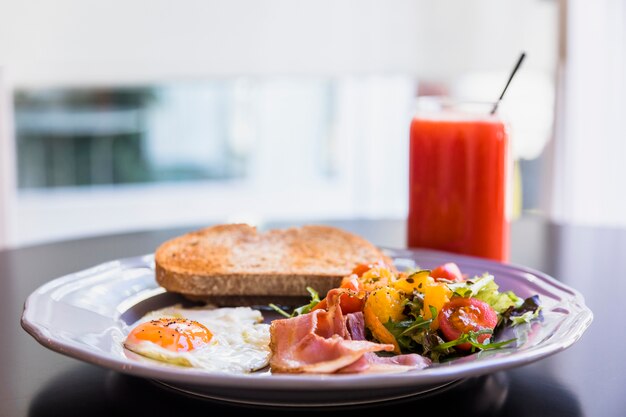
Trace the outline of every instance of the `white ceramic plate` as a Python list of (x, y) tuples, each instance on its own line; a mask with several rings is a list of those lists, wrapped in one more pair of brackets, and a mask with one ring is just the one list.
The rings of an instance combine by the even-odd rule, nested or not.
[[(399, 268), (412, 267), (432, 268), (445, 262), (455, 261), (463, 272), (471, 276), (485, 272), (493, 274), (501, 290), (514, 290), (521, 298), (538, 294), (543, 307), (543, 321), (518, 329), (516, 345), (502, 349), (482, 352), (421, 370), (395, 374), (325, 375), (272, 374), (264, 371), (243, 375), (229, 375), (173, 366), (149, 360), (141, 360), (124, 349), (122, 344), (129, 326), (148, 311), (182, 302), (179, 296), (165, 292), (155, 281), (152, 255), (116, 260), (55, 279), (36, 290), (26, 300), (21, 322), (24, 329), (43, 345), (62, 354), (123, 373), (152, 379), (162, 385), (182, 392), (231, 402), (280, 406), (330, 406), (369, 403), (418, 395), (449, 386), (462, 379), (528, 364), (564, 350), (578, 340), (591, 323), (593, 316), (580, 293), (546, 274), (523, 267), (497, 263), (482, 259), (428, 250), (387, 250)], [(269, 309), (263, 311), (266, 321), (278, 316)], [(510, 339), (510, 333), (499, 337)]]

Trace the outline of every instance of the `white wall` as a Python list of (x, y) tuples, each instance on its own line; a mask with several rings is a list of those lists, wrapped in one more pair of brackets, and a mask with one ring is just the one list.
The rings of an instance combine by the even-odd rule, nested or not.
[(580, 0), (568, 1), (567, 15), (567, 41), (562, 55), (563, 75), (560, 97), (556, 139), (552, 150), (554, 162), (553, 186), (547, 200), (551, 216), (562, 222), (603, 225), (626, 227), (626, 123), (626, 17), (626, 3), (621, 0), (598, 0), (592, 3)]
[(175, 2), (167, 0), (104, 1), (59, 0), (52, 2), (38, 2), (36, 7), (28, 1), (5, 3), (0, 16), (0, 55), (15, 68), (17, 85), (127, 82), (132, 83), (168, 79), (185, 79), (210, 75), (257, 74), (312, 74), (346, 72), (406, 71), (415, 69), (416, 57), (419, 53), (419, 39), (416, 35), (420, 3), (408, 0), (376, 1), (340, 1), (240, 0), (224, 1), (188, 0)]
[(108, 83), (134, 83), (236, 74), (324, 74), (331, 75), (399, 73), (433, 77), (448, 77), (471, 71), (508, 69), (521, 49), (525, 49), (531, 58), (526, 65), (551, 71), (556, 51), (554, 40), (557, 11), (556, 2), (540, 0), (437, 0), (315, 0), (303, 1), (281, 0), (182, 0), (139, 0), (127, 1), (59, 0), (43, 2), (0, 0), (0, 62), (11, 67), (16, 85)]

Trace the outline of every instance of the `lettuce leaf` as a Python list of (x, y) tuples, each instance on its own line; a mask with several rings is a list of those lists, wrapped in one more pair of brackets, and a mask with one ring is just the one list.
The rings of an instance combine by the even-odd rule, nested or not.
[(511, 307), (516, 308), (522, 304), (523, 300), (511, 291), (499, 292), (499, 286), (495, 283), (494, 276), (486, 272), (482, 276), (477, 276), (463, 282), (448, 284), (448, 287), (457, 295), (465, 297), (473, 297), (481, 300), (489, 304), (497, 313), (501, 314)]
[(471, 279), (464, 281), (456, 283), (452, 283), (448, 284), (449, 289), (453, 291), (456, 294), (462, 297), (475, 297), (484, 287), (489, 286), (489, 288), (493, 288), (495, 286), (496, 291), (498, 287), (494, 280), (494, 276), (488, 273), (485, 273), (481, 276), (477, 276)]
[(475, 297), (489, 304), (496, 312), (501, 314), (508, 309), (512, 307), (518, 307), (524, 301), (511, 291), (499, 292), (496, 285), (496, 288), (479, 292)]
[(530, 322), (536, 319), (542, 319), (541, 314), (541, 307), (538, 294), (525, 299), (520, 305), (511, 307), (502, 313), (502, 325), (514, 326)]

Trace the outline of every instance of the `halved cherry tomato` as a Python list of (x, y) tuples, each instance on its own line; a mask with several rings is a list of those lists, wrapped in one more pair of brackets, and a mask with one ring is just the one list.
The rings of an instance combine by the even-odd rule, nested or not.
[[(452, 297), (449, 302), (444, 305), (438, 315), (439, 323), (439, 327), (446, 341), (450, 341), (458, 339), (462, 334), (483, 329), (494, 329), (497, 323), (497, 314), (490, 305), (476, 298), (456, 297)], [(468, 343), (464, 343), (456, 346), (459, 350), (469, 350), (472, 346)], [(492, 335), (484, 334), (477, 338), (478, 342), (482, 343)]]
[(364, 303), (363, 299), (361, 298), (355, 293), (351, 291), (347, 291), (341, 295), (339, 300), (341, 309), (343, 314), (353, 313), (357, 312), (362, 311)]
[(349, 289), (358, 292), (364, 289), (361, 282), (356, 274), (351, 274), (351, 275), (344, 277), (341, 282), (340, 287), (340, 288), (344, 288)]
[(464, 281), (464, 278), (457, 264), (452, 262), (451, 262), (440, 265), (431, 271), (430, 276), (436, 280), (443, 279), (451, 281), (456, 282)]
[[(350, 289), (346, 289), (346, 291), (339, 295), (339, 303), (341, 310), (343, 314), (353, 313), (357, 312), (362, 311), (364, 302), (360, 294)], [(312, 310), (325, 309), (325, 311), (328, 307), (328, 304), (327, 297), (323, 298)]]
[[(341, 308), (344, 314), (356, 312), (361, 310), (363, 306), (363, 300), (359, 293), (363, 290), (362, 285), (356, 274), (352, 274), (343, 278), (339, 288), (350, 290), (346, 295), (342, 294), (339, 299)], [(323, 309), (328, 309), (327, 300), (325, 296), (312, 310)]]
[(391, 265), (387, 264), (384, 260), (381, 259), (377, 261), (368, 264), (362, 263), (364, 264), (357, 264), (350, 273), (355, 274), (360, 277), (366, 272), (376, 267), (384, 267), (391, 270), (395, 269)]
[(374, 266), (374, 264), (358, 264), (353, 268), (352, 273), (360, 277)]

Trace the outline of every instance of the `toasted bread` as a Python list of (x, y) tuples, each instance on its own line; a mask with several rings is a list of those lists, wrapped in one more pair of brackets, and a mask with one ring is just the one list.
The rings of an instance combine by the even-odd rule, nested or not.
[(274, 303), (295, 306), (310, 297), (305, 287), (310, 286), (323, 297), (330, 288), (339, 286), (343, 277), (350, 274), (355, 265), (363, 263), (369, 264), (381, 261), (392, 265), (392, 261), (376, 246), (359, 236), (335, 227), (316, 225), (269, 230), (261, 233), (255, 227), (245, 224), (223, 224), (209, 227), (174, 238), (160, 245), (155, 252), (156, 281), (169, 292), (179, 293), (190, 299), (208, 302), (218, 305), (241, 305)]

